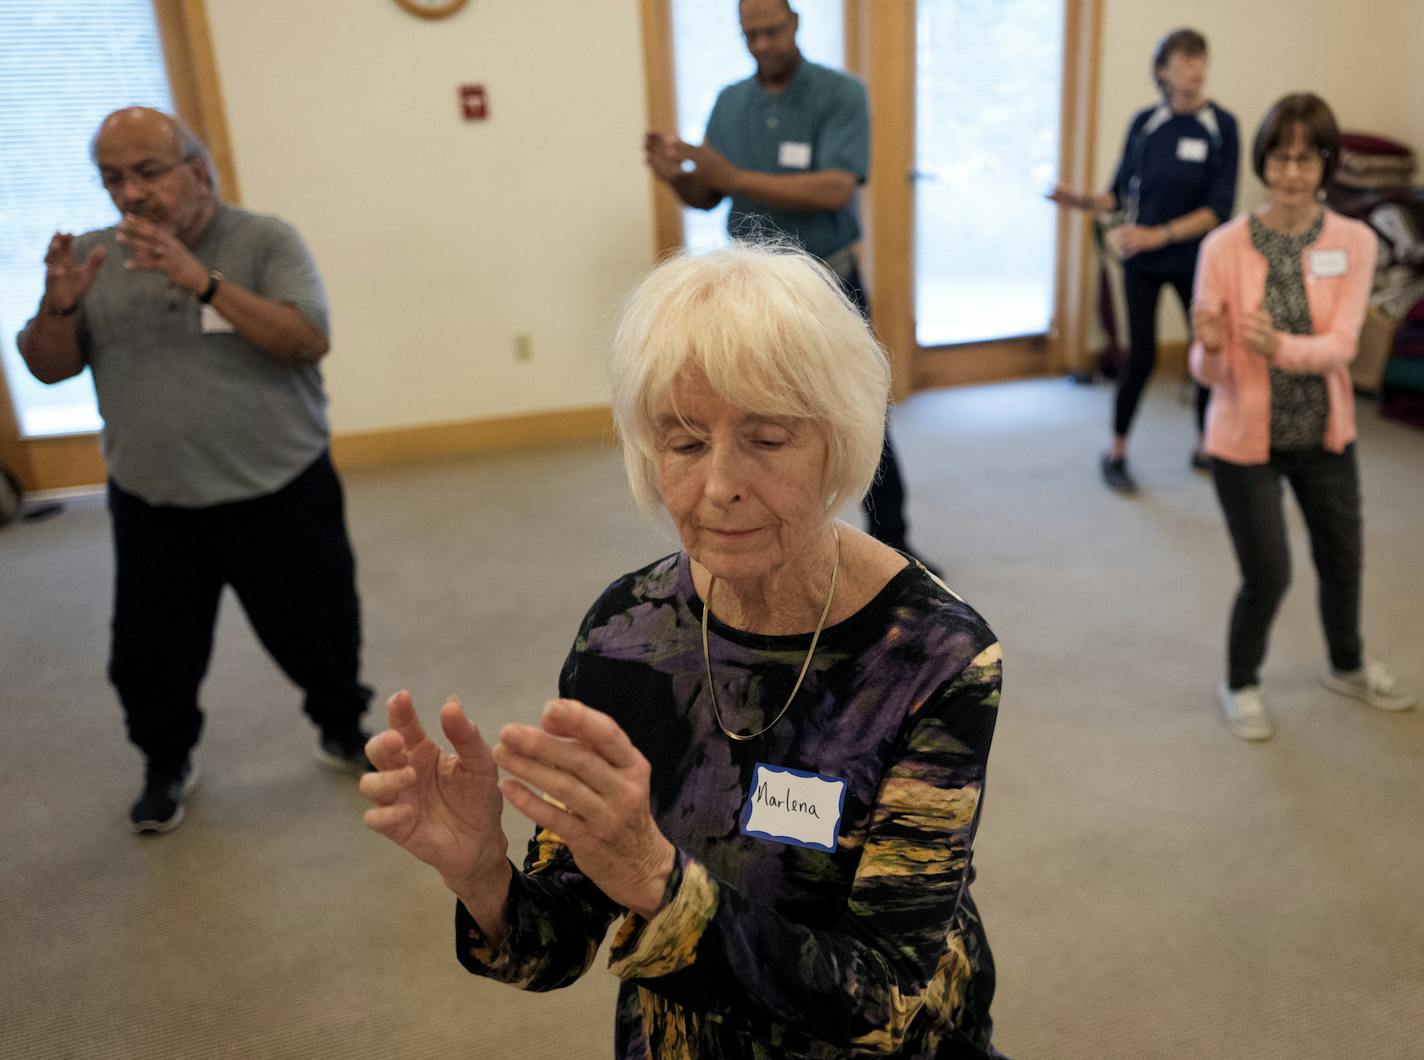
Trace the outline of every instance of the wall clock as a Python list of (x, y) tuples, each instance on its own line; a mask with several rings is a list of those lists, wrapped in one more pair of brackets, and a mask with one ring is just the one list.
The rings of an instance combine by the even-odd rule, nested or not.
[(412, 14), (429, 19), (439, 19), (453, 15), (466, 5), (467, 0), (394, 0), (401, 8)]

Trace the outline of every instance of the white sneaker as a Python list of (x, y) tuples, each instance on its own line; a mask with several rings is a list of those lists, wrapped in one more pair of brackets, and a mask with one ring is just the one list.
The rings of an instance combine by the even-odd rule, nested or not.
[(1322, 675), (1322, 683), (1333, 691), (1358, 698), (1381, 710), (1392, 711), (1403, 711), (1415, 706), (1415, 697), (1401, 690), (1395, 677), (1382, 663), (1370, 659), (1361, 670), (1343, 671), (1331, 669)]
[(1224, 682), (1218, 686), (1217, 693), (1218, 704), (1231, 731), (1240, 738), (1247, 740), (1265, 740), (1272, 736), (1274, 730), (1267, 712), (1260, 685), (1247, 686), (1233, 692)]

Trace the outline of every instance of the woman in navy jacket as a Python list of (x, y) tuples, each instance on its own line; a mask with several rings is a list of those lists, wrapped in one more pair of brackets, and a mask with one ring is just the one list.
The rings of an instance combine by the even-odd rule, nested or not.
[[(1208, 46), (1203, 36), (1192, 29), (1178, 29), (1163, 37), (1153, 54), (1153, 74), (1163, 100), (1138, 112), (1130, 123), (1123, 153), (1110, 190), (1100, 195), (1078, 194), (1058, 185), (1049, 197), (1060, 205), (1099, 212), (1120, 211), (1124, 221), (1107, 236), (1112, 250), (1122, 259), (1129, 334), (1129, 360), (1120, 375), (1111, 448), (1101, 459), (1102, 474), (1110, 488), (1132, 493), (1137, 487), (1127, 465), (1127, 435), (1143, 390), (1155, 366), (1157, 350), (1156, 315), (1161, 288), (1168, 284), (1177, 292), (1185, 315), (1189, 310), (1198, 249), (1203, 235), (1230, 217), (1234, 206), (1238, 165), (1237, 123), (1231, 114), (1204, 96)], [(1199, 387), (1197, 397), (1198, 442), (1192, 456), (1192, 466), (1204, 469), (1210, 465), (1199, 447), (1208, 391)]]

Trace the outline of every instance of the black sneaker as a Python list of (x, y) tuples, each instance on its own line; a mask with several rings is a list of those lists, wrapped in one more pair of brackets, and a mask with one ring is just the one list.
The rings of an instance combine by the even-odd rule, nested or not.
[(370, 736), (358, 729), (345, 734), (322, 733), (315, 751), (315, 759), (321, 767), (334, 771), (360, 776), (368, 772), (375, 772), (376, 768), (365, 755), (364, 747)]
[(130, 811), (130, 828), (136, 834), (159, 834), (171, 831), (182, 822), (185, 812), (185, 801), (198, 784), (199, 770), (189, 757), (178, 767), (148, 763), (144, 788), (140, 796), (133, 804)]
[(1101, 471), (1106, 485), (1115, 491), (1126, 494), (1136, 493), (1138, 486), (1127, 467), (1125, 458), (1113, 458), (1105, 453), (1101, 459)]

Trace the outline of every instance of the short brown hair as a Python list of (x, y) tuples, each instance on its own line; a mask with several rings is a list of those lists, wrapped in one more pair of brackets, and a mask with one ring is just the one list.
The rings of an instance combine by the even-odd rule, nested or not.
[(1308, 146), (1320, 153), (1323, 161), (1321, 186), (1330, 181), (1339, 164), (1340, 132), (1333, 112), (1325, 101), (1312, 93), (1293, 93), (1279, 99), (1266, 114), (1256, 132), (1252, 152), (1253, 169), (1259, 179), (1265, 184), (1266, 156), (1289, 142), (1297, 125), (1302, 129)]
[(1166, 34), (1158, 43), (1153, 53), (1152, 63), (1153, 79), (1160, 90), (1165, 92), (1165, 87), (1156, 73), (1167, 64), (1173, 54), (1178, 53), (1191, 57), (1205, 56), (1208, 52), (1206, 38), (1198, 31), (1188, 28), (1180, 28)]

